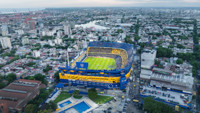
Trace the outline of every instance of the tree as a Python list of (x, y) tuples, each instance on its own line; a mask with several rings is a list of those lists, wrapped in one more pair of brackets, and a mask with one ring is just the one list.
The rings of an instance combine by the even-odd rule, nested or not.
[(46, 110), (41, 110), (36, 113), (51, 113), (51, 109), (46, 109), (48, 110), (44, 109)]
[(45, 84), (47, 84), (47, 82), (45, 78), (46, 78), (46, 76), (41, 74), (36, 74), (34, 77), (34, 79), (40, 81)]
[(140, 37), (138, 35), (134, 35), (135, 38), (134, 38), (136, 42), (140, 40)]
[(35, 79), (34, 76), (28, 76), (23, 79), (31, 80), (34, 80)]
[(185, 60), (189, 62), (190, 62), (195, 59), (195, 56), (191, 53), (177, 53), (178, 58), (182, 58), (180, 59)]
[(15, 81), (17, 77), (16, 74), (12, 73), (11, 73), (6, 76), (6, 80), (10, 83), (14, 81), (14, 79)]
[(51, 40), (56, 39), (52, 36), (43, 36), (41, 39), (42, 41), (47, 40)]
[(0, 83), (0, 89), (4, 88), (6, 85), (5, 83), (1, 82)]
[(42, 47), (47, 48), (51, 48), (53, 47), (47, 44), (46, 44)]
[(177, 59), (176, 63), (179, 64), (183, 64), (183, 60), (179, 58), (180, 59)]
[(123, 33), (123, 30), (122, 29), (118, 29), (117, 32), (118, 33)]
[(55, 80), (57, 82), (59, 82), (59, 71), (58, 71), (54, 74)]
[(135, 42), (132, 41), (130, 36), (126, 36), (125, 39), (125, 43), (133, 44)]
[(140, 25), (139, 22), (139, 20), (137, 20), (137, 24), (135, 26), (135, 34), (138, 34)]
[(20, 57), (16, 56), (10, 60), (7, 64), (9, 64), (19, 59), (19, 58)]
[(47, 84), (47, 80), (46, 79), (45, 80), (46, 76), (39, 73), (40, 74), (37, 74), (33, 76), (28, 76), (23, 79), (32, 80), (36, 80), (40, 81), (45, 84)]
[(26, 65), (30, 67), (31, 67), (35, 65), (37, 63), (31, 62)]
[(170, 106), (160, 102), (155, 101), (154, 99), (150, 97), (146, 97), (145, 99), (144, 97), (144, 110), (148, 112), (149, 113), (173, 113), (173, 108)]
[(168, 58), (173, 56), (173, 51), (171, 49), (167, 48), (159, 47), (157, 50), (157, 57), (168, 57)]
[(177, 48), (184, 49), (186, 48), (182, 45), (180, 44), (179, 44), (177, 44)]
[(79, 96), (80, 92), (79, 90), (74, 90), (73, 95), (74, 96)]
[(97, 97), (97, 92), (95, 88), (91, 88), (93, 89), (89, 89), (88, 92), (88, 97), (93, 100), (94, 99)]
[(47, 107), (45, 108), (50, 109), (53, 111), (55, 111), (57, 108), (57, 104), (55, 102), (51, 101), (47, 104)]
[(45, 91), (40, 93), (40, 98), (43, 98), (44, 99), (48, 97), (49, 94), (50, 93)]
[(33, 104), (28, 104), (25, 108), (24, 112), (27, 113), (34, 113), (36, 110), (36, 106)]
[(48, 64), (44, 70), (43, 68), (43, 72), (45, 72), (45, 73), (52, 69), (52, 66), (51, 68)]

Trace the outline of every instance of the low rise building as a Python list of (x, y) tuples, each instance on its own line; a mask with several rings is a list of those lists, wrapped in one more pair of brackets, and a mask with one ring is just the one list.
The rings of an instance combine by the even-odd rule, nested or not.
[(45, 88), (45, 85), (43, 84), (39, 81), (32, 80), (18, 79), (20, 80), (16, 80), (8, 85), (8, 86), (0, 90), (0, 104), (5, 104), (9, 111), (9, 113), (13, 113), (22, 111), (22, 109), (26, 106), (29, 101), (33, 99), (37, 96), (39, 95), (40, 91), (41, 88)]

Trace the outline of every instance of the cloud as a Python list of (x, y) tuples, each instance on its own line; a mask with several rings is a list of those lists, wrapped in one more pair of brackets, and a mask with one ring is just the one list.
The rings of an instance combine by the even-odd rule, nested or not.
[(125, 7), (144, 6), (152, 7), (156, 6), (163, 7), (168, 7), (172, 6), (177, 7), (183, 6), (194, 7), (200, 6), (200, 0), (0, 0), (0, 8), (35, 8), (54, 7), (106, 7), (121, 6)]
[(200, 0), (181, 0), (181, 1), (189, 3), (200, 3)]

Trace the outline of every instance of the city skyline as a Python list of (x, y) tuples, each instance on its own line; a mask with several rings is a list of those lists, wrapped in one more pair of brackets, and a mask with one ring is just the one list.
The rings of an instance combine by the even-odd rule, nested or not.
[(58, 1), (50, 0), (19, 0), (15, 1), (9, 0), (3, 1), (5, 0), (0, 0), (0, 7), (3, 8), (46, 8), (53, 7), (51, 8), (68, 7), (196, 7), (200, 6), (200, 0), (75, 0), (71, 1), (67, 0), (56, 0)]

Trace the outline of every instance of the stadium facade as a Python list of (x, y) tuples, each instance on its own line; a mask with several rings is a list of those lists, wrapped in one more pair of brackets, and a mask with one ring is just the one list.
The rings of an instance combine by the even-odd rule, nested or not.
[[(133, 64), (134, 58), (134, 53), (133, 55), (134, 48), (132, 45), (124, 43), (108, 42), (90, 42), (88, 46), (88, 48), (84, 49), (76, 58), (71, 61), (70, 66), (63, 67), (59, 67), (59, 72), (60, 82), (70, 86), (79, 86), (89, 88), (111, 89), (125, 89), (128, 81), (129, 75), (130, 75)], [(116, 63), (115, 67), (111, 69), (105, 69), (101, 70), (97, 69), (92, 69), (88, 68), (90, 64), (86, 62), (83, 61), (89, 57), (104, 57), (111, 58), (115, 59), (115, 63)]]

